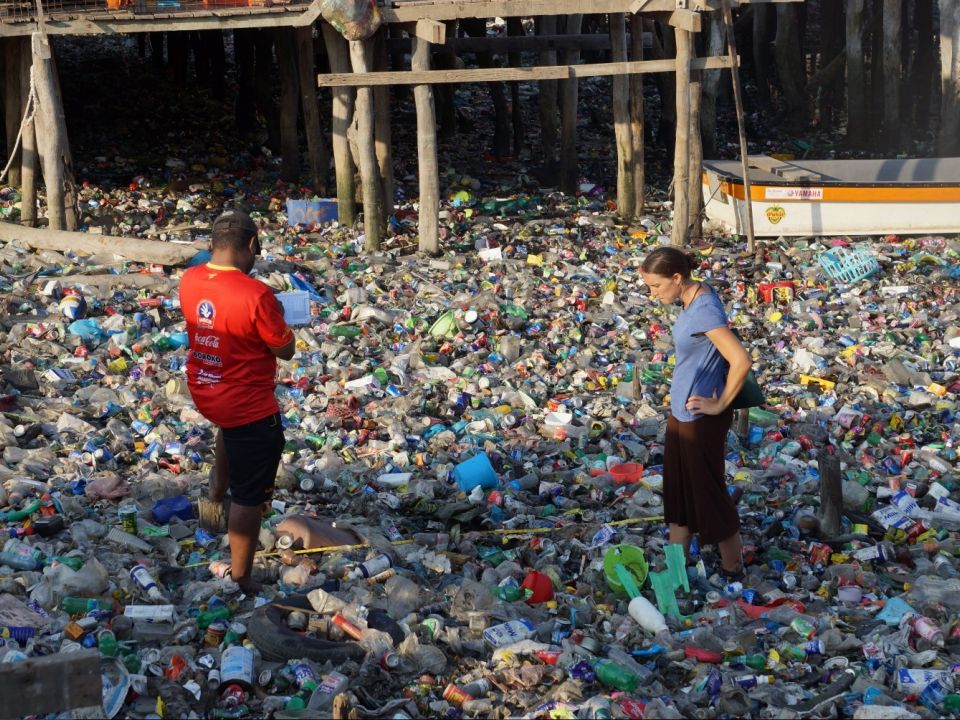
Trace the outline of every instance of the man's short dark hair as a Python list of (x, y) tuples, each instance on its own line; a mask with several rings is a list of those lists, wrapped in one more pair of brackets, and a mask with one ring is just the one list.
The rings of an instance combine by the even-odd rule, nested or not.
[(212, 247), (217, 248), (230, 248), (238, 250), (244, 248), (251, 239), (257, 235), (258, 229), (251, 217), (242, 211), (228, 210), (222, 214), (214, 221), (212, 229)]

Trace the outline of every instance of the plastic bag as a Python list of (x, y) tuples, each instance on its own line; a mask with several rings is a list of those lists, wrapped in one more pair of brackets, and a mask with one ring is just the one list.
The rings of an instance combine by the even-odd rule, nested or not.
[(328, 22), (347, 40), (361, 40), (369, 38), (377, 31), (381, 24), (381, 16), (378, 6), (371, 0), (324, 0), (321, 5), (321, 15)]

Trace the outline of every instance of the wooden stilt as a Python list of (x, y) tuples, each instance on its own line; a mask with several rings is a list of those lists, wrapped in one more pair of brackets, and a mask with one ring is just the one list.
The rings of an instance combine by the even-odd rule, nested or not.
[(277, 153), (281, 151), (282, 143), (280, 135), (280, 121), (277, 107), (274, 101), (273, 60), (273, 33), (268, 29), (257, 29), (254, 34), (255, 64), (254, 80), (255, 84), (256, 105), (266, 122), (267, 132), (267, 146), (272, 152)]
[(167, 47), (169, 63), (172, 69), (174, 81), (178, 86), (182, 87), (186, 85), (187, 79), (189, 49), (188, 34), (182, 31), (172, 31), (167, 33)]
[(49, 227), (55, 230), (69, 229), (68, 216), (72, 217), (72, 224), (76, 223), (74, 207), (65, 205), (69, 196), (75, 197), (72, 163), (62, 102), (57, 85), (55, 64), (47, 38), (38, 32), (31, 37), (35, 85), (39, 105), (35, 117), (36, 133), (47, 194), (47, 212)]
[(315, 192), (321, 195), (327, 195), (327, 178), (330, 162), (330, 155), (322, 132), (317, 94), (313, 31), (312, 27), (295, 28), (297, 51), (297, 64), (299, 75), (300, 100), (302, 108), (307, 145), (312, 185)]
[(674, 156), (674, 177), (673, 186), (674, 202), (673, 225), (671, 243), (677, 246), (686, 246), (689, 239), (689, 213), (688, 190), (690, 155), (690, 90), (691, 32), (680, 28), (675, 28), (676, 48), (676, 140)]
[[(522, 109), (520, 97), (520, 83), (515, 81), (510, 83), (511, 93), (511, 112), (513, 136), (513, 154), (515, 158), (519, 158), (523, 150), (524, 144), (524, 135)], [(507, 18), (507, 28), (508, 36), (521, 37), (525, 35), (522, 18), (518, 17)], [(508, 63), (510, 67), (520, 67), (522, 63), (522, 57), (520, 51), (508, 53)]]
[(4, 182), (11, 186), (18, 187), (21, 183), (21, 153), (19, 148), (13, 152), (16, 139), (19, 132), (22, 117), (21, 62), (20, 44), (18, 38), (14, 37), (3, 38), (4, 52), (3, 56), (4, 68), (4, 93), (3, 97), (6, 145), (6, 160), (12, 155), (13, 159)]
[[(700, 115), (701, 138), (704, 157), (716, 157), (716, 103), (721, 76), (723, 71), (718, 70), (702, 71)], [(706, 53), (707, 57), (722, 56), (724, 48), (723, 30), (721, 17), (714, 13), (708, 13), (703, 17), (707, 39), (707, 49)]]
[(78, 199), (69, 140), (66, 130), (66, 123), (63, 114), (63, 94), (61, 89), (58, 65), (54, 48), (50, 45), (51, 57), (51, 63), (55, 95), (58, 111), (61, 116), (64, 128), (63, 139), (59, 146), (60, 155), (62, 159), (64, 170), (64, 217), (66, 230), (71, 231), (77, 230), (79, 224), (77, 215)]
[[(701, 220), (702, 192), (701, 183), (703, 154), (700, 124), (700, 112), (702, 89), (702, 70), (691, 71), (690, 93), (689, 165), (687, 183), (688, 223), (688, 238), (699, 240), (702, 236)], [(691, 41), (691, 60), (696, 57), (695, 45)]]
[[(634, 211), (637, 216), (643, 215), (645, 200), (645, 130), (643, 84), (644, 78), (642, 74), (630, 75), (630, 108), (631, 140), (633, 148), (633, 171)], [(631, 60), (642, 61), (644, 53), (643, 46), (643, 19), (641, 14), (635, 14), (630, 17), (631, 37)]]
[[(635, 215), (635, 201), (633, 165), (634, 161), (633, 152), (632, 130), (630, 122), (630, 109), (629, 78), (626, 74), (612, 77), (612, 99), (617, 161), (617, 211), (621, 219), (628, 221)], [(625, 17), (623, 13), (610, 13), (608, 17), (612, 56), (612, 62), (627, 62), (626, 29)]]
[(749, 411), (746, 409), (739, 409), (735, 411), (736, 417), (736, 434), (741, 443), (744, 444), (747, 442), (749, 431)]
[[(418, 166), (419, 186), (419, 250), (432, 256), (439, 253), (438, 221), (439, 199), (436, 122), (432, 87), (428, 85), (415, 85), (414, 93), (417, 115)], [(412, 70), (430, 70), (430, 45), (425, 39), (415, 36), (411, 39), (413, 43)]]
[[(383, 198), (382, 203), (385, 219), (393, 214), (394, 202), (394, 185), (391, 131), (391, 105), (390, 101), (391, 87), (387, 85), (381, 85), (373, 88), (373, 100), (375, 111), (375, 147), (381, 190)], [(374, 70), (388, 70), (389, 59), (386, 40), (387, 31), (386, 26), (382, 26), (371, 40), (373, 47)]]
[[(578, 188), (577, 138), (578, 79), (572, 78), (560, 82), (561, 107), (560, 190), (564, 193), (574, 195)], [(566, 34), (580, 34), (583, 14), (572, 14), (567, 16)], [(580, 51), (575, 49), (564, 52), (564, 64), (575, 64), (579, 62)]]
[(281, 143), (281, 167), (280, 176), (282, 180), (292, 183), (298, 182), (300, 171), (300, 156), (297, 130), (299, 111), (299, 75), (296, 64), (292, 30), (288, 28), (275, 28), (273, 32), (281, 87), (279, 113), (279, 124)]
[(212, 98), (219, 101), (225, 100), (226, 94), (226, 59), (224, 37), (223, 30), (210, 30), (203, 33), (203, 41), (207, 48), (211, 70), (210, 74), (209, 87)]
[[(333, 154), (335, 167), (339, 222), (349, 227), (355, 224), (356, 216), (354, 166), (350, 150), (347, 132), (352, 120), (355, 90), (349, 87), (334, 87), (332, 91), (332, 118), (331, 125)], [(351, 66), (347, 41), (329, 24), (322, 22), (321, 27), (327, 51), (331, 72), (350, 72)]]
[(256, 31), (251, 29), (235, 29), (233, 33), (235, 61), (238, 89), (235, 112), (237, 128), (241, 134), (248, 134), (254, 130), (256, 113), (255, 64), (254, 36)]
[[(357, 140), (362, 188), (365, 248), (369, 252), (379, 250), (383, 231), (382, 195), (380, 187), (375, 144), (375, 126), (373, 96), (373, 89), (369, 87), (358, 87), (356, 91), (355, 113), (357, 120)], [(354, 73), (371, 72), (373, 63), (373, 49), (371, 40), (349, 41), (351, 61)]]
[[(22, 151), (21, 156), (21, 209), (20, 218), (21, 224), (32, 227), (36, 224), (37, 214), (37, 174), (38, 166), (37, 143), (35, 123), (32, 119), (24, 124), (21, 140)], [(32, 61), (31, 41), (29, 37), (17, 38), (21, 59), (20, 67), (21, 73), (22, 106), (25, 106), (30, 92), (30, 84)]]
[(841, 526), (842, 500), (841, 465), (839, 457), (835, 454), (828, 454), (822, 450), (818, 461), (820, 480), (820, 528), (823, 535), (828, 538), (835, 537), (840, 534)]
[(164, 47), (165, 33), (161, 32), (152, 32), (148, 34), (151, 47), (151, 63), (155, 70), (161, 70), (164, 65)]
[[(559, 166), (557, 152), (558, 130), (557, 118), (559, 85), (557, 80), (538, 80), (540, 122), (541, 126), (541, 142), (543, 162), (543, 171), (545, 178), (554, 178)], [(538, 35), (556, 35), (557, 24), (555, 16), (541, 16), (536, 19), (536, 31)], [(548, 49), (540, 52), (539, 61), (541, 65), (556, 65), (558, 60), (557, 51)]]
[(741, 158), (741, 164), (744, 181), (746, 214), (747, 212), (748, 252), (753, 252), (755, 247), (755, 239), (752, 204), (752, 199), (748, 163), (748, 152), (739, 68), (736, 63), (737, 51), (732, 14), (728, 0), (721, 0), (721, 9), (727, 42), (728, 54), (733, 64), (731, 68), (731, 75), (738, 127), (738, 134)]
[(189, 32), (189, 44), (194, 60), (194, 69), (197, 85), (201, 88), (208, 88), (210, 81), (210, 76), (211, 70), (209, 49), (205, 42), (204, 35), (202, 31)]

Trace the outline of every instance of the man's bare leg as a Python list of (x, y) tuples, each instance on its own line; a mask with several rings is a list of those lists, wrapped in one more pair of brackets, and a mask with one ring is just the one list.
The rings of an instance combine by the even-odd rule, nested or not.
[(252, 581), (252, 570), (254, 557), (259, 537), (260, 525), (262, 517), (262, 510), (260, 506), (241, 506), (234, 502), (231, 506), (228, 524), (228, 531), (231, 556), (231, 575), (233, 580), (239, 584), (244, 591), (255, 591), (260, 588)]
[(222, 502), (229, 487), (229, 463), (222, 432), (222, 429), (218, 429), (215, 444), (215, 461), (210, 473), (209, 478), (208, 499), (213, 502)]

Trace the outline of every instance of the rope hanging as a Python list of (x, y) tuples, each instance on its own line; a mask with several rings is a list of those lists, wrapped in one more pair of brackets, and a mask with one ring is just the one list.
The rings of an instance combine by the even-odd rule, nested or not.
[(17, 151), (20, 145), (23, 132), (25, 126), (33, 121), (37, 105), (37, 98), (34, 77), (34, 66), (31, 64), (30, 73), (30, 85), (24, 112), (20, 127), (13, 147), (11, 151), (9, 160), (0, 174), (0, 183), (5, 181), (9, 170), (16, 156)]

